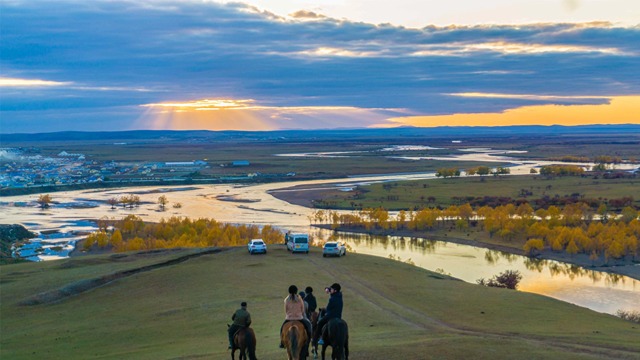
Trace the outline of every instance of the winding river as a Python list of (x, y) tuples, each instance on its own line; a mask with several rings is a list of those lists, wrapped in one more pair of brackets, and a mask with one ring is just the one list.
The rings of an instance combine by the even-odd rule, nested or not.
[[(348, 188), (361, 184), (383, 181), (435, 178), (434, 173), (352, 177), (347, 179), (263, 184), (247, 186), (229, 184), (186, 187), (145, 187), (59, 192), (51, 194), (55, 204), (48, 210), (40, 210), (35, 202), (37, 195), (0, 197), (0, 210), (4, 223), (22, 224), (32, 231), (60, 231), (62, 235), (74, 233), (79, 230), (91, 230), (94, 226), (86, 219), (113, 218), (119, 219), (132, 213), (147, 221), (155, 221), (172, 216), (187, 216), (193, 218), (213, 218), (222, 222), (270, 225), (297, 232), (310, 232), (316, 240), (325, 240), (330, 237), (347, 243), (350, 251), (391, 258), (411, 263), (429, 270), (442, 272), (472, 283), (481, 278), (489, 278), (507, 269), (520, 271), (523, 275), (519, 290), (545, 295), (605, 313), (615, 313), (618, 309), (640, 311), (640, 281), (624, 276), (607, 274), (553, 261), (533, 261), (525, 257), (469, 246), (430, 240), (343, 233), (333, 234), (329, 231), (309, 227), (309, 217), (313, 210), (277, 199), (270, 193), (297, 185), (332, 186)], [(112, 208), (105, 201), (127, 194), (137, 194), (141, 200), (141, 206), (132, 209)], [(68, 249), (63, 246), (65, 241), (74, 242), (75, 238), (44, 239), (43, 243), (51, 240), (60, 251), (48, 251), (33, 258), (39, 260), (57, 259), (68, 255)], [(528, 174), (531, 167), (541, 164), (516, 162), (512, 159), (511, 174)], [(166, 211), (158, 211), (157, 198), (163, 194), (170, 200)], [(482, 157), (496, 161), (495, 157), (482, 153)], [(181, 208), (172, 208), (175, 203), (181, 203)], [(464, 160), (470, 160), (469, 155), (464, 155)]]

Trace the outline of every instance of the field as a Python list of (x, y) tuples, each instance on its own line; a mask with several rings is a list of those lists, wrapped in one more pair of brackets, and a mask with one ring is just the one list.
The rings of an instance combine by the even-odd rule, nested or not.
[[(515, 156), (534, 159), (551, 159), (563, 156), (571, 156), (592, 158), (601, 155), (619, 156), (624, 159), (640, 158), (638, 126), (616, 127), (534, 128), (476, 128), (472, 130), (465, 128), (416, 129), (411, 128), (352, 130), (252, 132), (160, 131), (142, 131), (98, 133), (9, 134), (3, 136), (3, 146), (30, 149), (30, 155), (54, 156), (63, 151), (85, 154), (88, 160), (103, 163), (112, 161), (134, 167), (146, 162), (171, 162), (204, 160), (209, 166), (196, 172), (176, 172), (173, 176), (196, 180), (208, 179), (224, 176), (236, 176), (257, 173), (263, 174), (254, 181), (264, 181), (346, 177), (350, 175), (415, 172), (431, 172), (443, 167), (469, 168), (473, 166), (484, 165), (492, 167), (505, 165), (500, 162), (487, 163), (434, 160), (409, 161), (392, 158), (403, 156), (437, 156), (461, 154), (460, 148), (487, 148), (526, 151)], [(276, 156), (276, 154), (317, 153), (341, 153), (336, 157), (306, 157)], [(379, 151), (394, 145), (427, 146), (437, 149)], [(250, 166), (236, 167), (220, 166), (236, 160), (248, 160)], [(286, 173), (297, 173), (295, 178), (285, 177)]]
[[(278, 330), (283, 319), (282, 301), (290, 284), (314, 287), (320, 306), (328, 300), (320, 289), (336, 281), (342, 284), (345, 303), (343, 318), (349, 323), (351, 355), (353, 359), (567, 359), (640, 359), (640, 325), (541, 296), (509, 290), (481, 287), (388, 259), (352, 254), (342, 258), (322, 258), (314, 247), (309, 255), (291, 255), (280, 245), (271, 245), (268, 255), (249, 256), (244, 248), (183, 250), (81, 256), (61, 261), (5, 265), (0, 273), (1, 321), (0, 357), (8, 359), (206, 359), (229, 358), (226, 348), (226, 325), (241, 301), (248, 302), (258, 340), (257, 355), (260, 360), (285, 359), (285, 352), (278, 348)], [(113, 279), (110, 283), (100, 284), (99, 279)]]
[(355, 204), (359, 208), (373, 208), (382, 207), (389, 210), (396, 210), (438, 206), (444, 207), (461, 204), (467, 202), (466, 198), (505, 197), (532, 202), (537, 199), (548, 197), (554, 199), (574, 196), (580, 199), (615, 199), (629, 196), (634, 197), (634, 205), (640, 208), (640, 198), (638, 190), (640, 186), (640, 178), (616, 179), (595, 179), (591, 176), (583, 177), (557, 177), (549, 179), (540, 175), (534, 176), (469, 177), (382, 183), (361, 187), (356, 191), (347, 192), (330, 189), (305, 194), (306, 191), (273, 193), (276, 197), (310, 206), (313, 199), (316, 206), (340, 209), (353, 209)]

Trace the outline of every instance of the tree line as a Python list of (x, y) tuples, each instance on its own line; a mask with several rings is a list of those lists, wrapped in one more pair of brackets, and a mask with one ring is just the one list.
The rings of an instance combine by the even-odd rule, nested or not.
[(563, 207), (552, 206), (535, 210), (527, 202), (519, 205), (510, 204), (494, 207), (485, 206), (474, 209), (469, 203), (462, 205), (453, 205), (445, 209), (429, 208), (413, 211), (400, 211), (393, 217), (384, 208), (366, 209), (346, 214), (334, 211), (316, 210), (309, 218), (310, 222), (329, 223), (332, 229), (362, 229), (366, 231), (387, 231), (406, 230), (414, 232), (426, 232), (440, 228), (464, 231), (475, 226), (491, 238), (498, 237), (502, 242), (512, 245), (522, 244), (523, 250), (530, 256), (544, 250), (567, 253), (573, 255), (581, 253), (589, 255), (593, 261), (602, 258), (606, 261), (628, 257), (635, 260), (640, 252), (640, 223), (638, 210), (631, 206), (627, 206), (618, 213), (610, 213), (604, 205), (595, 211), (584, 203), (569, 204)]
[(237, 225), (219, 222), (213, 219), (201, 219), (193, 220), (188, 218), (174, 217), (155, 223), (144, 222), (141, 218), (134, 215), (129, 215), (120, 220), (108, 219), (101, 219), (98, 223), (99, 230), (87, 236), (83, 246), (86, 251), (92, 248), (110, 248), (118, 252), (159, 249), (166, 248), (227, 246), (246, 245), (249, 239), (261, 238), (267, 243), (283, 243), (284, 236), (281, 231), (268, 225), (261, 227), (254, 225)]

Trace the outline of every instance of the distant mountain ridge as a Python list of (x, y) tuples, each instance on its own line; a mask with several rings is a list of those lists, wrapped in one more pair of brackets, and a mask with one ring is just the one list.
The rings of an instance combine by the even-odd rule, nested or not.
[(626, 124), (624, 125), (546, 126), (515, 126), (493, 127), (480, 126), (476, 127), (436, 127), (432, 128), (404, 127), (382, 129), (354, 128), (299, 130), (251, 131), (170, 130), (138, 130), (103, 132), (93, 132), (71, 131), (44, 133), (14, 133), (0, 134), (2, 142), (75, 141), (138, 140), (145, 139), (150, 140), (175, 140), (193, 138), (207, 138), (219, 140), (246, 139), (275, 139), (280, 137), (288, 139), (352, 137), (359, 138), (373, 136), (377, 137), (386, 135), (401, 136), (441, 136), (446, 135), (469, 136), (524, 135), (602, 134), (633, 133), (640, 134), (640, 124)]

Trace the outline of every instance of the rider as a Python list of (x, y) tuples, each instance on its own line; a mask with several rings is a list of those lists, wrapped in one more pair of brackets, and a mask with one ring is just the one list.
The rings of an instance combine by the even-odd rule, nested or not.
[(233, 340), (235, 333), (244, 327), (249, 327), (251, 323), (251, 319), (250, 314), (247, 310), (247, 303), (243, 301), (241, 304), (241, 308), (235, 311), (235, 312), (232, 316), (233, 324), (228, 328), (229, 344), (229, 349), (233, 349)]
[[(282, 333), (282, 329), (287, 322), (296, 320), (300, 321), (304, 324), (307, 334), (307, 338), (309, 338), (311, 334), (311, 325), (310, 321), (306, 318), (305, 314), (305, 310), (304, 301), (297, 293), (298, 289), (295, 285), (291, 285), (288, 290), (289, 294), (284, 300), (285, 320), (282, 325), (280, 330), (280, 334)], [(281, 340), (280, 344), (280, 348), (284, 348), (284, 345)], [(304, 345), (307, 346), (308, 342)]]
[[(334, 283), (329, 287), (325, 288), (325, 292), (331, 295), (330, 296), (328, 304), (325, 311), (325, 315), (320, 319), (317, 325), (317, 330), (315, 335), (314, 340), (318, 340), (322, 331), (323, 327), (332, 319), (336, 318), (341, 320), (343, 307), (343, 302), (340, 284)], [(321, 337), (317, 343), (321, 345), (324, 343)]]
[(310, 314), (316, 311), (317, 305), (316, 299), (313, 294), (312, 295), (313, 289), (309, 286), (307, 286), (305, 290), (305, 295), (304, 300), (308, 303), (307, 318), (311, 319), (310, 318)]
[(304, 303), (304, 318), (310, 321), (309, 312), (309, 306), (305, 296), (306, 295), (304, 291), (300, 291), (298, 294), (303, 301)]

